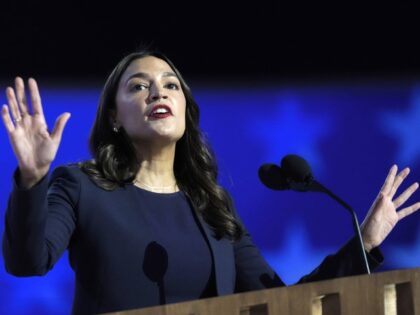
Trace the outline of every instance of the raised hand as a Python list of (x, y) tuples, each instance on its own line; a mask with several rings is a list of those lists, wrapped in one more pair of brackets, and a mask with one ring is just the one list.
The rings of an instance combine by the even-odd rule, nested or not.
[(361, 226), (361, 231), (364, 244), (367, 251), (369, 251), (373, 248), (379, 246), (400, 220), (420, 209), (420, 202), (419, 202), (398, 210), (411, 196), (419, 187), (418, 182), (414, 183), (398, 196), (394, 198), (399, 187), (408, 175), (410, 171), (409, 168), (405, 168), (397, 175), (398, 168), (395, 164), (390, 170), (385, 182)]
[(70, 117), (70, 113), (64, 113), (59, 116), (51, 133), (48, 130), (44, 115), (38, 88), (36, 81), (32, 78), (28, 80), (30, 99), (32, 107), (32, 114), (26, 97), (24, 82), (22, 78), (18, 77), (15, 80), (15, 90), (11, 87), (7, 87), (6, 92), (8, 103), (2, 106), (1, 113), (2, 119), (8, 134), (10, 142), (17, 160), (20, 172), (20, 183), (23, 187), (28, 188), (34, 185), (47, 174), (50, 166), (56, 155), (65, 125)]

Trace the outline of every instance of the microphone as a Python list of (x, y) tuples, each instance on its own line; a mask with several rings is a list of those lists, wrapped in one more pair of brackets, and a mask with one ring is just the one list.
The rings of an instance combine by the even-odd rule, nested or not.
[(259, 168), (258, 173), (261, 182), (267, 187), (274, 190), (288, 190), (288, 189), (300, 192), (305, 192), (309, 191), (325, 193), (335, 200), (351, 213), (353, 228), (358, 241), (361, 254), (366, 270), (367, 274), (370, 274), (370, 270), (364, 246), (356, 213), (348, 204), (320, 183), (315, 180), (310, 167), (306, 160), (297, 155), (290, 154), (285, 156), (281, 161), (280, 166), (273, 164), (264, 164)]
[(291, 155), (286, 156), (282, 159), (280, 167), (274, 164), (263, 164), (259, 170), (259, 179), (269, 188), (276, 190), (285, 190), (289, 189), (301, 192), (312, 191), (317, 188), (313, 186), (314, 179), (310, 167), (304, 159), (297, 155)]

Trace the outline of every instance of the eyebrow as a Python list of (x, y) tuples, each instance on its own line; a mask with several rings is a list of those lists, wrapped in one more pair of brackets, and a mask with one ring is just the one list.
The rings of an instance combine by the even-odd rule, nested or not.
[[(129, 82), (132, 78), (137, 78), (148, 79), (151, 77), (146, 73), (142, 72), (138, 72), (133, 74), (128, 77), (125, 83)], [(173, 77), (178, 78), (176, 74), (173, 72), (164, 72), (162, 75), (162, 77)]]

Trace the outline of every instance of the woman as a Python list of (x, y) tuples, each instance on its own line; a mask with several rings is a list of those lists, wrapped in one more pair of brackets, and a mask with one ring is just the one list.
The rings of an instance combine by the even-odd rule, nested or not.
[[(239, 219), (227, 192), (217, 184), (217, 170), (214, 158), (199, 129), (199, 111), (188, 87), (175, 67), (164, 55), (153, 52), (144, 51), (131, 54), (121, 60), (105, 83), (90, 141), (93, 159), (87, 162), (56, 168), (48, 182), (47, 175), (58, 148), (62, 133), (71, 114), (65, 113), (59, 117), (51, 133), (47, 130), (37, 84), (33, 79), (28, 80), (32, 109), (30, 113), (23, 80), (17, 77), (14, 89), (9, 87), (6, 91), (8, 102), (2, 109), (2, 117), (18, 162), (14, 185), (7, 210), (3, 249), (7, 271), (18, 276), (42, 275), (49, 271), (67, 247), (69, 251), (71, 265), (75, 272), (76, 280), (73, 314), (88, 314), (130, 309), (285, 285), (260, 255)], [(397, 211), (419, 186), (416, 182), (394, 200), (396, 191), (409, 172), (406, 168), (397, 175), (397, 167), (393, 165), (379, 194), (362, 225), (363, 240), (371, 267), (377, 266), (382, 259), (378, 247), (400, 219), (419, 209), (418, 203)], [(365, 270), (360, 261), (356, 242), (352, 239), (335, 254), (327, 257), (315, 271), (302, 278), (300, 282), (311, 281), (361, 273)]]

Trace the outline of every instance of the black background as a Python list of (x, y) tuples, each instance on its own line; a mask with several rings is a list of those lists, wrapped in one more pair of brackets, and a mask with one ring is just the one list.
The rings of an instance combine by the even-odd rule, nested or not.
[(212, 81), (235, 79), (256, 81), (261, 80), (273, 80), (302, 79), (314, 77), (358, 77), (417, 76), (420, 72), (419, 30), (420, 26), (419, 10), (413, 5), (403, 3), (393, 4), (387, 7), (383, 4), (336, 6), (296, 2), (292, 5), (266, 1), (244, 2), (193, 2), (189, 4), (178, 2), (133, 2), (115, 1), (111, 2), (87, 1), (25, 2), (11, 1), (1, 3), (1, 73), (0, 77), (7, 80), (17, 75), (67, 79), (104, 79), (119, 59), (142, 44), (150, 44), (160, 49), (170, 57), (185, 76)]

